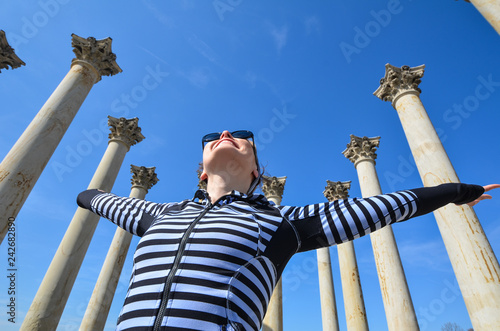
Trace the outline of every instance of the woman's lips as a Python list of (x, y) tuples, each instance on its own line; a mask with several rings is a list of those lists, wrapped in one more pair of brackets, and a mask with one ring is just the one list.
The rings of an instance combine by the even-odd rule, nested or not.
[(229, 142), (235, 146), (236, 148), (240, 148), (239, 147), (235, 141), (231, 139), (225, 138), (224, 138), (220, 140), (219, 141), (214, 147), (214, 149), (218, 147), (221, 143), (228, 142)]

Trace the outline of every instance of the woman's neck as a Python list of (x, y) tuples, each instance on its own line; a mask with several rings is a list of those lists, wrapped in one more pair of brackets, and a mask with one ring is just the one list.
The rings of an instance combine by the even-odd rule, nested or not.
[(209, 178), (207, 185), (207, 190), (210, 199), (212, 203), (213, 203), (221, 197), (230, 193), (234, 190), (244, 193), (247, 193), (251, 183), (251, 179), (244, 180), (240, 177), (235, 177), (223, 176), (212, 174)]

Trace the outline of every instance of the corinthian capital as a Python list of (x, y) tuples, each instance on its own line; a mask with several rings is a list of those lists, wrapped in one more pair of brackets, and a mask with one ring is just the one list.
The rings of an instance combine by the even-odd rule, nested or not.
[(379, 144), (380, 137), (376, 137), (370, 138), (366, 137), (358, 137), (353, 135), (349, 135), (351, 140), (346, 149), (342, 152), (344, 156), (350, 160), (356, 166), (358, 162), (365, 160), (370, 160), (374, 162), (377, 156), (376, 150)]
[(327, 180), (327, 185), (323, 193), (327, 200), (331, 202), (332, 201), (341, 199), (345, 199), (349, 196), (348, 191), (350, 189), (351, 185), (351, 181), (341, 182), (340, 181), (334, 182)]
[(156, 167), (148, 167), (131, 165), (132, 180), (131, 178), (132, 187), (138, 187), (142, 188), (147, 191), (159, 181), (155, 172)]
[(286, 176), (282, 177), (276, 177), (262, 176), (263, 182), (262, 190), (267, 198), (271, 200), (276, 200), (281, 202), (282, 196), (284, 191), (284, 187), (286, 182)]
[(141, 129), (138, 125), (138, 118), (129, 119), (123, 118), (115, 118), (111, 116), (108, 116), (108, 124), (110, 127), (109, 141), (118, 141), (124, 144), (129, 148), (137, 143), (141, 141), (145, 138), (141, 133)]
[(401, 68), (395, 67), (387, 63), (385, 67), (386, 69), (385, 76), (380, 81), (380, 86), (373, 94), (384, 101), (389, 101), (393, 103), (393, 106), (396, 99), (403, 94), (408, 93), (420, 94), (421, 92), (420, 88), (418, 87), (424, 74), (425, 65), (423, 65), (411, 68), (408, 66), (402, 66)]
[(14, 49), (9, 45), (4, 31), (0, 29), (0, 69), (9, 69), (9, 65), (13, 69), (14, 69), (26, 64), (14, 53)]
[(101, 76), (110, 76), (122, 72), (122, 70), (116, 62), (116, 55), (111, 50), (111, 45), (112, 39), (108, 37), (107, 39), (97, 40), (95, 38), (91, 37), (85, 39), (74, 34), (72, 34), (72, 41), (73, 51), (77, 57), (72, 60), (72, 64), (84, 62), (90, 64), (99, 74), (97, 81), (101, 80)]

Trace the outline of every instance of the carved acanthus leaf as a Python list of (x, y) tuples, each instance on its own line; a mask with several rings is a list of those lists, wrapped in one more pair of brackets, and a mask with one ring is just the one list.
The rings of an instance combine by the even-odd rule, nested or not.
[(6, 38), (5, 32), (2, 30), (0, 30), (0, 69), (9, 69), (9, 65), (13, 69), (17, 68), (25, 64), (15, 53), (13, 48), (9, 44)]
[(141, 187), (147, 191), (159, 181), (155, 172), (156, 167), (151, 167), (139, 166), (131, 165), (131, 169), (132, 177), (131, 181), (132, 187), (137, 186)]
[(327, 180), (327, 185), (323, 193), (325, 197), (326, 197), (328, 201), (332, 201), (341, 199), (345, 199), (349, 196), (348, 191), (350, 189), (351, 185), (351, 181), (341, 182), (340, 181), (334, 182)]
[(343, 152), (344, 156), (354, 163), (364, 159), (368, 159), (374, 162), (377, 156), (376, 150), (379, 145), (380, 137), (376, 137), (370, 138), (366, 137), (359, 137), (352, 135), (350, 135), (351, 140), (347, 147)]
[(405, 92), (412, 91), (420, 94), (421, 92), (420, 88), (418, 87), (424, 74), (425, 65), (415, 67), (403, 66), (401, 68), (386, 64), (386, 72), (384, 77), (380, 81), (380, 86), (373, 94), (382, 100), (392, 102), (401, 94)]
[(284, 187), (286, 182), (286, 176), (282, 177), (276, 177), (262, 176), (263, 181), (262, 190), (264, 194), (268, 199), (272, 198), (277, 197), (281, 199), (284, 191)]
[(141, 129), (138, 125), (138, 118), (129, 119), (123, 118), (115, 118), (111, 116), (108, 116), (108, 123), (111, 132), (109, 135), (110, 142), (112, 140), (116, 140), (120, 141), (124, 143), (129, 147), (134, 145), (140, 142), (146, 138), (141, 134)]
[(107, 39), (97, 40), (95, 38), (91, 37), (85, 39), (74, 34), (72, 34), (72, 41), (73, 51), (77, 57), (71, 61), (73, 62), (78, 61), (84, 61), (90, 64), (99, 72), (100, 76), (110, 76), (122, 72), (122, 70), (116, 62), (116, 55), (111, 50), (111, 45), (112, 39), (108, 37)]

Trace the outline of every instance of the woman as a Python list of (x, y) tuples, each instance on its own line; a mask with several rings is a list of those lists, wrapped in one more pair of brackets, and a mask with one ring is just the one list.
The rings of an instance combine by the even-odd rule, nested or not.
[(473, 205), (481, 200), (491, 198), (483, 193), (500, 185), (481, 186), (462, 184), (446, 184), (431, 188), (421, 188), (366, 198), (316, 204), (303, 207), (276, 206), (264, 197), (252, 194), (261, 177), (253, 137), (250, 130), (207, 134), (203, 139), (203, 171), (200, 178), (207, 181), (207, 190), (199, 190), (193, 199), (180, 202), (159, 204), (131, 198), (126, 198), (96, 190), (86, 190), (78, 196), (78, 205), (109, 219), (126, 230), (141, 237), (134, 256), (134, 265), (129, 289), (118, 322), (117, 330), (259, 330), (274, 287), (287, 263), (294, 253), (342, 243), (374, 231), (386, 225), (430, 212), (448, 203)]

